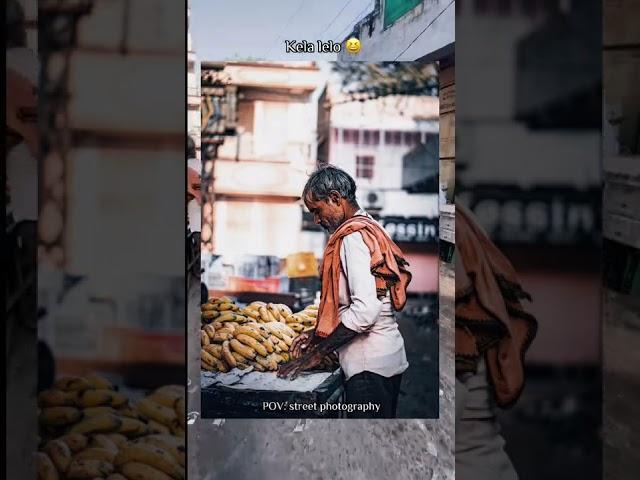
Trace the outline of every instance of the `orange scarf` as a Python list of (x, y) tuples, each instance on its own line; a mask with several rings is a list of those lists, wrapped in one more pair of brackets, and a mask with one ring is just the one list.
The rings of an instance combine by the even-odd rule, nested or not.
[(341, 269), (340, 253), (343, 237), (359, 231), (371, 254), (371, 272), (376, 281), (376, 287), (378, 295), (383, 295), (390, 289), (392, 303), (396, 311), (402, 310), (406, 302), (406, 290), (411, 278), (411, 274), (405, 267), (409, 265), (403, 257), (403, 253), (377, 222), (365, 216), (358, 215), (344, 222), (331, 236), (324, 252), (322, 267), (322, 288), (316, 333), (319, 337), (327, 337), (333, 332), (340, 322), (338, 312), (339, 284)]
[(524, 385), (524, 355), (537, 332), (537, 320), (524, 311), (520, 303), (521, 298), (531, 301), (530, 296), (523, 290), (517, 280), (515, 270), (509, 261), (491, 241), (466, 208), (456, 204), (455, 222), (456, 238), (456, 251), (455, 280), (456, 284), (455, 313), (455, 338), (456, 372), (475, 372), (478, 359), (484, 354), (487, 364), (489, 378), (494, 390), (497, 404), (501, 407), (511, 406), (518, 398)]

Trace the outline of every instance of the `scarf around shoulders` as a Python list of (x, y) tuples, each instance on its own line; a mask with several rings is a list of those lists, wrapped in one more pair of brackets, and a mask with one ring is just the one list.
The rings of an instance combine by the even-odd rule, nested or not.
[(321, 272), (322, 287), (316, 334), (321, 337), (327, 337), (334, 331), (340, 322), (338, 313), (339, 301), (339, 284), (341, 269), (341, 261), (340, 254), (343, 238), (355, 232), (360, 232), (365, 243), (371, 255), (370, 273), (375, 277), (377, 295), (384, 295), (388, 289), (391, 295), (392, 305), (396, 311), (402, 310), (406, 303), (406, 290), (412, 277), (411, 273), (405, 268), (409, 265), (400, 249), (376, 221), (366, 216), (357, 215), (345, 221), (331, 236), (324, 250)]
[(456, 243), (455, 280), (455, 343), (456, 373), (476, 372), (477, 363), (481, 356), (485, 357), (489, 379), (494, 391), (497, 405), (504, 408), (513, 404), (518, 398), (524, 385), (524, 356), (537, 331), (537, 320), (524, 310), (520, 302), (524, 299), (531, 301), (531, 296), (522, 289), (512, 265), (493, 243), (466, 208), (456, 203), (455, 220)]

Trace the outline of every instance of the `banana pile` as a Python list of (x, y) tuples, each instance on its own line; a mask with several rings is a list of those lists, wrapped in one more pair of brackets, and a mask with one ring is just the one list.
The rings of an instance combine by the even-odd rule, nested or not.
[[(201, 368), (206, 371), (226, 373), (234, 368), (245, 369), (251, 367), (260, 372), (277, 370), (279, 364), (287, 362), (291, 359), (289, 349), (295, 337), (304, 332), (315, 330), (318, 307), (313, 304), (294, 314), (287, 305), (255, 301), (240, 309), (228, 296), (216, 299), (210, 299), (207, 303), (202, 305), (202, 325), (200, 334), (201, 346)], [(328, 356), (318, 368), (336, 368), (335, 356)]]
[(58, 378), (52, 389), (40, 392), (38, 397), (39, 409), (40, 444), (36, 459), (37, 475), (38, 480), (184, 480), (186, 458), (185, 441), (185, 394), (183, 386), (171, 385), (161, 387), (140, 401), (132, 402), (124, 395), (118, 392), (108, 380), (98, 376)]

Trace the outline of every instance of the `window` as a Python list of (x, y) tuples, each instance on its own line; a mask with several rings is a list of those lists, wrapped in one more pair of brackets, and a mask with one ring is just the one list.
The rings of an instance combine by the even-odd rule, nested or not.
[(356, 156), (356, 178), (373, 179), (374, 158), (373, 156)]
[(344, 143), (348, 143), (357, 144), (359, 143), (359, 130), (345, 129), (343, 134), (344, 136)]
[(385, 143), (389, 145), (401, 145), (402, 143), (402, 132), (398, 131), (389, 131), (385, 132)]
[(364, 130), (366, 131), (363, 131), (363, 144), (366, 145), (378, 145), (379, 143), (380, 138), (379, 131), (368, 130)]
[(333, 131), (333, 140), (335, 143), (339, 143), (339, 136), (340, 130), (336, 128), (334, 128)]
[(421, 133), (419, 132), (404, 132), (403, 134), (404, 140), (404, 144), (408, 146), (414, 146), (420, 143), (421, 139)]

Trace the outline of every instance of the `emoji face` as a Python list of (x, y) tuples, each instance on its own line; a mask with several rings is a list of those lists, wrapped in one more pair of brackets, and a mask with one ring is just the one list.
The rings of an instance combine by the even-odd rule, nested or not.
[(354, 37), (352, 37), (347, 40), (345, 44), (345, 49), (346, 47), (347, 52), (354, 55), (359, 53), (361, 49), (361, 44), (360, 40)]

